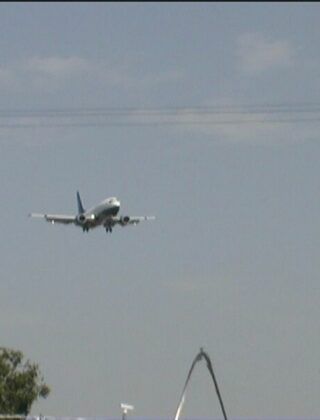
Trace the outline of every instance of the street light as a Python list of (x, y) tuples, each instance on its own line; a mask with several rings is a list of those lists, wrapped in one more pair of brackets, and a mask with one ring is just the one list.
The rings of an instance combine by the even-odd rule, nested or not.
[(120, 406), (122, 410), (122, 420), (126, 420), (126, 416), (128, 412), (128, 411), (132, 411), (134, 410), (134, 406), (128, 404), (122, 403), (121, 402)]

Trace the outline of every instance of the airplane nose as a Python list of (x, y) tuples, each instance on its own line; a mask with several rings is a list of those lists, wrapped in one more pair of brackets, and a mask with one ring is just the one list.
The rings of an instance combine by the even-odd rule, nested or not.
[(114, 204), (113, 202), (114, 213), (115, 215), (119, 212), (120, 208), (120, 202), (119, 200), (115, 200)]
[(112, 209), (112, 213), (115, 217), (119, 212), (120, 208), (120, 203), (114, 203), (113, 210)]

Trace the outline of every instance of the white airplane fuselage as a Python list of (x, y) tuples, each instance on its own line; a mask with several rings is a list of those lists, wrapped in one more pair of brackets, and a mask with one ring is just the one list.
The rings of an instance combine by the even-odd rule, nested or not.
[(120, 210), (120, 201), (115, 197), (105, 198), (101, 203), (94, 207), (86, 211), (78, 216), (79, 225), (85, 225), (85, 221), (90, 222), (90, 228), (96, 227), (100, 225), (104, 225), (108, 224), (108, 220), (112, 220), (113, 217), (117, 216)]

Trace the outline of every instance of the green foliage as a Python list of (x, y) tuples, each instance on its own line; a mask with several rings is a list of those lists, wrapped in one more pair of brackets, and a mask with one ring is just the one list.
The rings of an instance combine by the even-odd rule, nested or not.
[(31, 409), (32, 404), (40, 397), (45, 398), (49, 395), (50, 391), (49, 387), (44, 383), (38, 365), (29, 361), (23, 362), (23, 352), (0, 347), (0, 414), (15, 414), (28, 415)]

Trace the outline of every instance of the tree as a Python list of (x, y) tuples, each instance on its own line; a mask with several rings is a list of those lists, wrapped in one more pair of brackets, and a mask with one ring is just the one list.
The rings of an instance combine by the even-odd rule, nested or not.
[(39, 369), (38, 365), (29, 361), (23, 361), (24, 356), (22, 352), (11, 349), (0, 347), (0, 414), (13, 414), (28, 415), (31, 409), (32, 404), (40, 397), (45, 398), (50, 394), (50, 388), (45, 384)]

